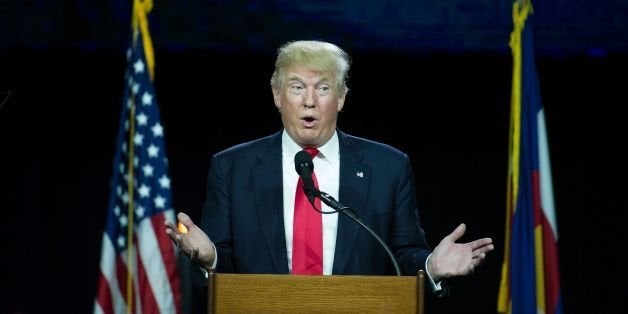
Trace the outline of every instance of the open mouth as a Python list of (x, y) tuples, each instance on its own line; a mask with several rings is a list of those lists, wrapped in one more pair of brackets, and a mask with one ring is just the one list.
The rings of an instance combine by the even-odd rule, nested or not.
[(308, 128), (312, 128), (316, 125), (317, 121), (318, 120), (311, 116), (307, 116), (302, 118), (303, 124), (304, 127)]

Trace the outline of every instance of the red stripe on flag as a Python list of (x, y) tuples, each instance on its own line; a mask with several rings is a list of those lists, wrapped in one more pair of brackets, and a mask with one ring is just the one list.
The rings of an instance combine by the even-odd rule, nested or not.
[[(116, 259), (116, 274), (118, 282), (118, 286), (122, 297), (128, 308), (129, 301), (127, 297), (127, 285), (128, 275), (127, 266), (121, 256), (117, 254)], [(135, 313), (135, 298), (133, 293), (132, 298), (132, 313)], [(127, 251), (125, 251), (121, 254), (127, 255), (123, 253)]]
[(533, 192), (534, 220), (535, 226), (540, 226), (542, 231), (543, 268), (544, 274), (545, 309), (545, 313), (555, 313), (560, 292), (559, 272), (558, 261), (557, 242), (554, 237), (554, 233), (543, 211), (540, 196), (540, 180), (539, 173), (536, 169), (532, 174)]
[(98, 282), (97, 298), (97, 302), (105, 314), (112, 314), (114, 313), (113, 309), (112, 298), (109, 284), (106, 278), (100, 269), (99, 273)]
[(534, 221), (534, 229), (541, 224), (541, 218), (542, 214), (541, 209), (541, 198), (539, 170), (534, 168), (531, 174), (532, 194), (533, 217)]
[[(141, 299), (142, 309), (142, 313), (159, 313), (160, 311), (158, 306), (147, 275), (144, 266), (144, 262), (141, 257), (141, 254), (138, 254), (137, 262), (138, 268), (137, 274), (138, 278), (139, 294)], [(137, 238), (136, 240), (136, 247), (137, 245)]]
[(560, 291), (559, 269), (558, 252), (556, 243), (557, 243), (550, 225), (545, 216), (543, 215), (542, 223), (543, 241), (544, 257), (545, 281), (546, 305), (547, 309), (546, 313), (556, 313)]

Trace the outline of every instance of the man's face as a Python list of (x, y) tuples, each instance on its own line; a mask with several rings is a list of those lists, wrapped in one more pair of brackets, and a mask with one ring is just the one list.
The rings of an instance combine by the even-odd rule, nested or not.
[(274, 101), (281, 114), (283, 126), (294, 141), (302, 147), (319, 147), (326, 143), (331, 137), (335, 131), (338, 113), (344, 106), (345, 92), (337, 90), (337, 83), (331, 74), (312, 70), (302, 66), (294, 66), (286, 70), (281, 85), (278, 90), (273, 90)]

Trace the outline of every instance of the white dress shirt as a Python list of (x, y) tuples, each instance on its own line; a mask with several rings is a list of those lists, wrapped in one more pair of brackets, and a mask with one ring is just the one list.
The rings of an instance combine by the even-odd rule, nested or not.
[[(294, 155), (303, 149), (293, 141), (284, 129), (282, 136), (283, 199), (283, 209), (288, 265), (290, 272), (292, 269), (292, 250), (294, 207), (296, 189), (299, 177), (295, 170)], [(327, 143), (322, 146), (317, 148), (319, 151), (318, 155), (313, 158), (314, 170), (318, 184), (318, 188), (338, 200), (339, 190), (339, 173), (340, 169), (339, 146), (337, 133), (335, 131), (333, 136)], [(323, 252), (323, 275), (332, 275), (338, 222), (338, 214), (322, 214)], [(327, 205), (322, 204), (321, 211), (333, 211)]]

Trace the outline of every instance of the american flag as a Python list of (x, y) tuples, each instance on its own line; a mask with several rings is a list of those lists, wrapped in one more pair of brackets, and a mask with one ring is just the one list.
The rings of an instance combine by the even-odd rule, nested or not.
[[(154, 89), (151, 79), (152, 45), (142, 32), (148, 30), (137, 26), (134, 31), (134, 38), (127, 53), (127, 66), (125, 74), (125, 89), (112, 177), (106, 227), (103, 233), (97, 293), (93, 313), (181, 313), (181, 294), (180, 281), (177, 269), (177, 250), (165, 233), (164, 219), (174, 220), (168, 164), (164, 142), (164, 133)], [(151, 50), (145, 51), (145, 46)]]

